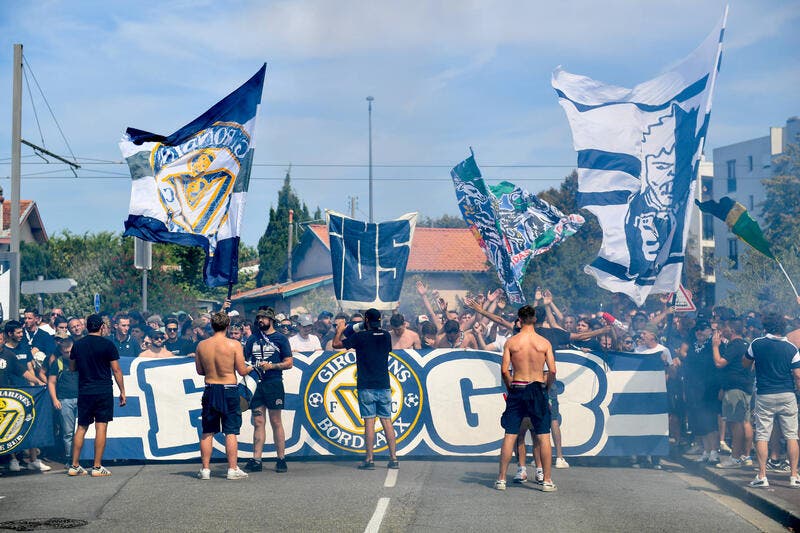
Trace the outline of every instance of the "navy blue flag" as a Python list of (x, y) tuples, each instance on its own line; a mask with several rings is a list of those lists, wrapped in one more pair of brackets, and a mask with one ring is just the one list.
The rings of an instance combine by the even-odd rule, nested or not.
[(53, 446), (53, 410), (52, 401), (46, 387), (19, 387), (17, 388), (0, 388), (0, 455), (24, 450), (32, 448), (41, 448)]
[(125, 222), (125, 235), (149, 241), (201, 247), (206, 251), (204, 278), (207, 285), (211, 287), (237, 283), (238, 279), (238, 250), (240, 230), (255, 146), (254, 137), (256, 117), (264, 83), (266, 63), (252, 78), (192, 122), (167, 137), (128, 127), (120, 147), (131, 171), (132, 183), (129, 217)]
[(370, 223), (356, 220), (326, 209), (327, 216), (335, 297), (343, 308), (356, 309), (373, 308), (387, 310), (395, 309), (399, 301), (415, 227), (416, 213), (406, 214), (396, 220), (380, 223)]

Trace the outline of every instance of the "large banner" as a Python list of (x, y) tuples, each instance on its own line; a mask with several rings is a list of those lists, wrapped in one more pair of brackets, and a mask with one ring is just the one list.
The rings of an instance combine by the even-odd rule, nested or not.
[[(498, 454), (503, 432), (498, 422), (505, 406), (500, 375), (500, 354), (495, 352), (436, 349), (428, 352), (396, 351), (389, 356), (393, 399), (393, 422), (400, 456), (493, 456)], [(557, 351), (559, 401), (564, 454), (568, 456), (664, 455), (668, 453), (667, 400), (663, 364), (659, 357), (616, 353), (602, 355), (577, 351)], [(115, 417), (108, 429), (106, 457), (121, 459), (180, 460), (199, 458), (200, 404), (204, 379), (196, 374), (193, 359), (178, 357), (167, 359), (121, 358), (128, 403), (124, 408), (115, 407)], [(294, 368), (284, 373), (287, 404), (283, 416), (287, 454), (294, 456), (356, 455), (364, 453), (364, 427), (358, 413), (354, 352), (321, 352), (294, 355)], [(251, 457), (253, 428), (246, 412), (240, 438), (240, 458)], [(224, 457), (224, 437), (218, 434), (214, 441), (214, 456)], [(376, 447), (378, 453), (386, 452), (385, 437), (379, 426)], [(269, 426), (265, 456), (276, 455)], [(86, 457), (91, 457), (93, 444), (83, 446)], [(91, 428), (86, 439), (94, 438)]]
[(15, 452), (19, 452), (35, 447), (47, 447), (53, 445), (53, 409), (52, 402), (46, 387), (36, 387), (0, 388), (0, 455)]

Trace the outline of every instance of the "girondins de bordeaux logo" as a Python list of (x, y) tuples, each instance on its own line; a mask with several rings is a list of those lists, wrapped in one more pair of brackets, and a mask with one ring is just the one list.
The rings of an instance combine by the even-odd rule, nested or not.
[[(336, 353), (323, 363), (311, 377), (304, 393), (306, 416), (320, 437), (330, 445), (349, 452), (365, 453), (364, 423), (359, 414), (356, 374), (356, 356), (353, 351)], [(412, 434), (419, 421), (424, 400), (420, 380), (408, 364), (394, 353), (389, 354), (389, 373), (392, 396), (392, 422), (398, 444)], [(376, 435), (375, 452), (387, 450), (385, 434), (379, 420), (376, 424)]]
[(24, 440), (35, 420), (35, 403), (33, 397), (23, 391), (15, 389), (0, 389), (0, 454), (6, 453), (14, 449)]

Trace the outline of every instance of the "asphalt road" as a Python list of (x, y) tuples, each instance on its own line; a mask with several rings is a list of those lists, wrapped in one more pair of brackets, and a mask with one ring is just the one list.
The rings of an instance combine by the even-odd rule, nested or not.
[(497, 467), (495, 462), (401, 461), (400, 471), (387, 470), (384, 462), (377, 462), (375, 471), (358, 471), (355, 463), (342, 461), (289, 462), (289, 473), (280, 475), (269, 469), (239, 481), (225, 480), (223, 464), (213, 464), (211, 481), (196, 480), (197, 464), (161, 464), (112, 466), (112, 478), (69, 477), (59, 470), (44, 474), (4, 475), (0, 480), (0, 521), (60, 517), (87, 520), (84, 531), (321, 531), (352, 532), (377, 531), (528, 531), (540, 528), (555, 531), (721, 531), (732, 532), (784, 530), (778, 524), (673, 464), (662, 471), (580, 466), (553, 472), (558, 491), (544, 494), (532, 483), (514, 485), (509, 471), (508, 491), (503, 492), (492, 489)]

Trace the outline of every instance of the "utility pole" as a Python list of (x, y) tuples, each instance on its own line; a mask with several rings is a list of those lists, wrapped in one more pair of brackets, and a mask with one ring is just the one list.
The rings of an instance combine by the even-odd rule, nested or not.
[(369, 222), (371, 223), (374, 221), (373, 216), (373, 174), (372, 151), (372, 103), (374, 99), (371, 95), (365, 98), (368, 102), (369, 132)]
[(288, 243), (287, 274), (287, 282), (292, 282), (292, 262), (293, 240), (293, 211), (291, 208), (289, 211)]
[(7, 315), (8, 319), (17, 319), (19, 315), (20, 275), (20, 229), (19, 225), (20, 219), (21, 152), (22, 92), (22, 53), (23, 45), (18, 43), (13, 45), (13, 73), (11, 147), (11, 184), (10, 243), (10, 251), (12, 255), (12, 262), (10, 274), (9, 311)]
[(353, 219), (357, 218), (356, 217), (356, 210), (358, 197), (352, 196), (348, 198), (349, 199), (350, 207), (350, 217)]

